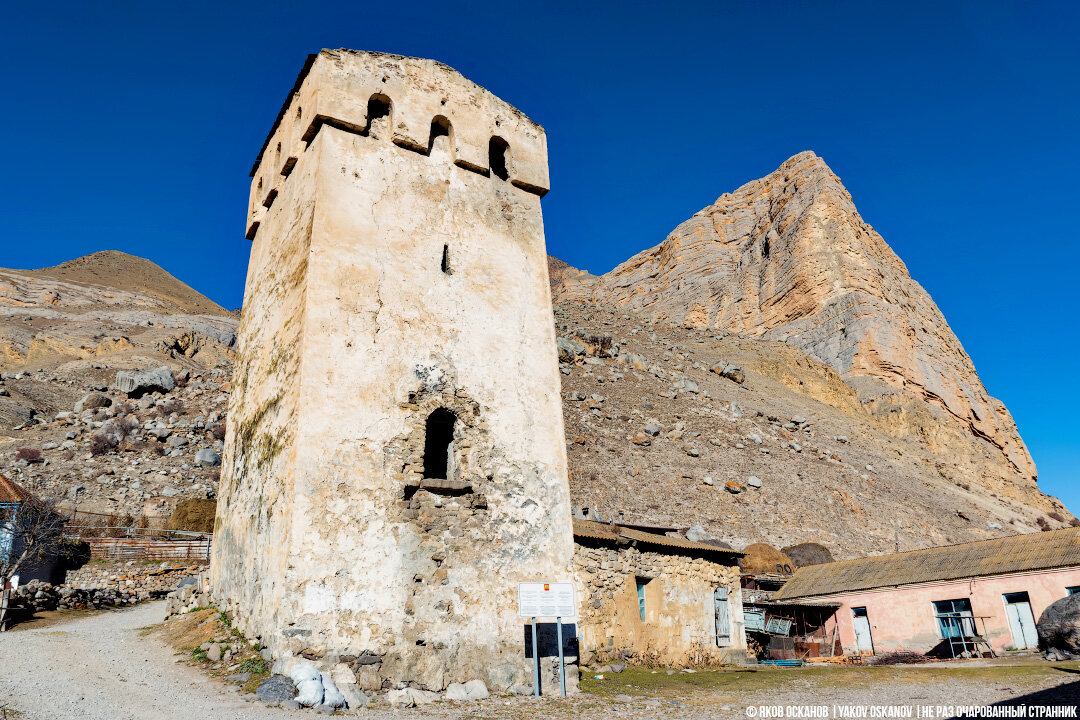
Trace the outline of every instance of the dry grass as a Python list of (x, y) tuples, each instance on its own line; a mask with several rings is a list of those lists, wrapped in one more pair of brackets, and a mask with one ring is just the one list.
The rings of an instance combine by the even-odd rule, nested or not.
[(213, 532), (216, 513), (216, 501), (204, 499), (187, 499), (177, 503), (176, 507), (168, 522), (168, 530), (183, 530), (201, 532)]

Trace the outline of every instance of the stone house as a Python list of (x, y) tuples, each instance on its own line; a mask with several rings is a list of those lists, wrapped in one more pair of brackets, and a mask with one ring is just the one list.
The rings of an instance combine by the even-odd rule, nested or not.
[(517, 607), (518, 582), (571, 580), (573, 547), (560, 387), (540, 199), (548, 189), (546, 132), (520, 111), (440, 62), (372, 52), (324, 50), (306, 62), (253, 165), (246, 228), (252, 247), (240, 327), (211, 564), (212, 595), (250, 638), (258, 638), (278, 657), (302, 654), (330, 666), (335, 658), (361, 658), (374, 683), (440, 690), (450, 683), (479, 679), (499, 691), (532, 679)]
[(635, 661), (674, 666), (745, 661), (746, 649), (738, 560), (742, 553), (721, 547), (619, 525), (574, 518), (576, 588), (580, 612), (577, 630), (582, 665), (627, 656)]
[(1009, 649), (1024, 650), (1038, 647), (1036, 621), (1046, 607), (1061, 598), (1080, 591), (1080, 528), (1068, 528), (802, 567), (791, 578), (773, 597), (774, 602), (812, 604), (831, 607), (832, 615), (824, 630), (829, 637), (836, 636), (846, 654), (867, 655), (906, 650), (947, 656), (996, 654)]

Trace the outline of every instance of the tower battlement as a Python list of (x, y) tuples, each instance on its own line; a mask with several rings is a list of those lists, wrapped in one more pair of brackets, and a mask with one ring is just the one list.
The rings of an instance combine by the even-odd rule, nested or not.
[(541, 126), (531, 121), (524, 113), (446, 65), (436, 61), (375, 52), (327, 49), (308, 58), (253, 165), (247, 224), (247, 239), (253, 239), (266, 208), (270, 207), (295, 166), (323, 127), (330, 126), (362, 136), (371, 136), (374, 122), (386, 118), (390, 138), (395, 146), (428, 155), (437, 139), (446, 136), (451, 163), (461, 169), (505, 181), (525, 192), (543, 196), (549, 189), (546, 134)]

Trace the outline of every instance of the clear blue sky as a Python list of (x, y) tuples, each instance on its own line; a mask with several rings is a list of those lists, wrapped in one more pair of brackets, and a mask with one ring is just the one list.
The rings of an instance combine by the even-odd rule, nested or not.
[(117, 249), (150, 258), (228, 308), (240, 306), (249, 245), (243, 238), (248, 170), (307, 53), (326, 47), (369, 49), (440, 59), (519, 107), (548, 130), (552, 189), (544, 202), (549, 252), (596, 274), (661, 241), (674, 226), (724, 192), (769, 172), (793, 153), (809, 148), (825, 158), (850, 189), (864, 218), (878, 229), (937, 302), (972, 358), (988, 389), (1011, 409), (1038, 465), (1041, 485), (1080, 513), (1078, 417), (1080, 376), (1076, 278), (1080, 264), (1076, 225), (1080, 155), (1080, 10), (1076, 3), (970, 2), (533, 2), (314, 2), (131, 3), (105, 1), (7, 3), (0, 33), (3, 86), (4, 171), (0, 179), (0, 267), (40, 267), (101, 249)]

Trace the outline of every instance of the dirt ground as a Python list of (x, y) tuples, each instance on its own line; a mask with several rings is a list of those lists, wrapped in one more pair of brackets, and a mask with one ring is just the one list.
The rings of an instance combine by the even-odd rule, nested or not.
[[(419, 709), (395, 710), (380, 702), (357, 713), (373, 720), (467, 718), (539, 719), (544, 718), (626, 718), (643, 720), (791, 716), (804, 706), (826, 707), (826, 717), (837, 717), (837, 706), (946, 706), (1015, 703), (1075, 706), (1080, 698), (1080, 663), (1048, 663), (1031, 656), (1004, 660), (894, 667), (853, 667), (759, 668), (691, 673), (633, 668), (600, 680), (586, 676), (581, 695), (568, 701), (552, 698), (493, 697), (477, 703), (439, 703)], [(212, 718), (244, 720), (296, 717), (298, 713), (243, 701), (238, 690), (208, 676), (144, 629), (162, 621), (165, 604), (156, 602), (129, 609), (79, 617), (69, 615), (0, 635), (0, 707), (14, 708), (26, 720), (182, 720)], [(949, 717), (948, 707), (937, 717)]]

